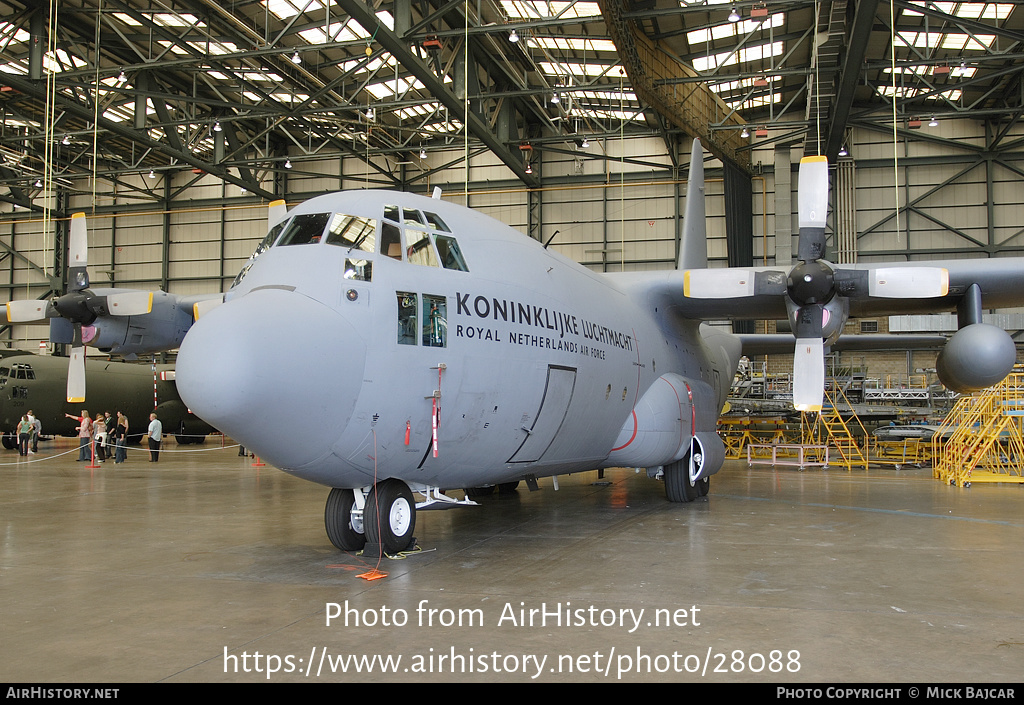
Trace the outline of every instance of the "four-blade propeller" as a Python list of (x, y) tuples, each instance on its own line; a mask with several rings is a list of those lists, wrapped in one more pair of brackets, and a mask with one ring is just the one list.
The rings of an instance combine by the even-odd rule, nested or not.
[(85, 341), (83, 337), (83, 326), (90, 326), (99, 316), (127, 316), (147, 314), (152, 310), (153, 294), (145, 291), (129, 291), (101, 296), (89, 290), (89, 279), (87, 267), (88, 243), (85, 213), (75, 213), (71, 219), (68, 264), (68, 284), (64, 294), (50, 301), (12, 301), (7, 303), (7, 318), (9, 323), (29, 323), (50, 319), (50, 340), (54, 343), (68, 343), (72, 345), (67, 384), (67, 401), (77, 403), (85, 400)]
[(821, 411), (825, 380), (824, 349), (838, 337), (848, 312), (848, 301), (872, 297), (889, 298), (927, 298), (943, 296), (948, 293), (948, 273), (945, 269), (930, 267), (896, 267), (865, 269), (837, 267), (824, 259), (826, 240), (825, 233), (828, 199), (828, 164), (825, 157), (818, 156), (801, 159), (798, 190), (799, 227), (798, 262), (789, 272), (732, 268), (689, 270), (684, 274), (684, 295), (693, 298), (731, 298), (761, 296), (784, 296), (795, 338), (793, 384), (794, 405), (798, 410)]

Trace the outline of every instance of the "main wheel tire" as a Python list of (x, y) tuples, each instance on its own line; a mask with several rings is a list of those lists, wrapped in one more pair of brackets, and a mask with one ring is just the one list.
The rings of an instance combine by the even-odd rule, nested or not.
[(17, 438), (14, 434), (8, 433), (4, 433), (2, 437), (2, 444), (4, 448), (8, 450), (12, 450), (18, 446)]
[(520, 481), (518, 480), (512, 482), (500, 483), (497, 486), (499, 494), (509, 494), (516, 491)]
[(699, 496), (703, 497), (707, 495), (709, 491), (710, 479), (709, 477), (705, 477), (698, 480), (696, 484)]
[(380, 544), (384, 552), (391, 554), (397, 553), (409, 547), (412, 541), (415, 527), (415, 503), (410, 489), (404, 482), (394, 479), (389, 479), (377, 483), (368, 495), (364, 509), (364, 518), (363, 523), (366, 542)]
[(464, 490), (466, 497), (471, 499), (489, 496), (494, 493), (495, 485), (490, 485), (490, 486), (471, 488), (464, 488)]
[(353, 522), (351, 511), (354, 504), (354, 492), (350, 489), (333, 488), (328, 497), (325, 509), (325, 526), (328, 537), (333, 545), (341, 550), (348, 551), (357, 551), (362, 549), (366, 542), (366, 537), (364, 533), (356, 530), (360, 522)]
[(689, 478), (688, 457), (664, 466), (664, 481), (667, 499), (673, 502), (691, 502), (699, 497), (699, 488), (695, 485), (691, 485)]

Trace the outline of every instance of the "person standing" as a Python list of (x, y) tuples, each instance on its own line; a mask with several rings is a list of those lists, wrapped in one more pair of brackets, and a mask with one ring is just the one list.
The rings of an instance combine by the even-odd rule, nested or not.
[(94, 422), (94, 456), (100, 463), (105, 462), (107, 454), (105, 448), (107, 441), (107, 435), (105, 419), (103, 414), (98, 414)]
[(117, 419), (114, 431), (115, 445), (115, 464), (123, 463), (126, 459), (126, 451), (128, 424), (127, 419), (120, 410), (117, 414)]
[(150, 462), (158, 462), (159, 452), (162, 439), (162, 425), (155, 413), (150, 413), (150, 423), (148, 429), (148, 443), (151, 455)]
[(38, 450), (38, 443), (42, 433), (41, 422), (38, 417), (35, 417), (30, 410), (29, 415), (32, 420), (33, 428), (30, 441), (31, 443), (30, 453), (36, 453)]
[(17, 428), (19, 445), (19, 454), (22, 456), (27, 456), (29, 447), (29, 440), (31, 435), (32, 425), (27, 416), (23, 414)]
[(78, 435), (80, 446), (80, 452), (78, 461), (82, 462), (91, 460), (90, 453), (90, 449), (92, 442), (92, 423), (88, 411), (83, 409), (80, 416), (75, 416), (65, 413), (65, 417), (74, 419), (80, 422), (78, 430)]

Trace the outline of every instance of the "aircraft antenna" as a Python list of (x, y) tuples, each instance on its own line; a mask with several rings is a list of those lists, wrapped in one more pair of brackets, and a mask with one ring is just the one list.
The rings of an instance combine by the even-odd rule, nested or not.
[(556, 230), (548, 239), (543, 245), (543, 249), (547, 249), (548, 245), (552, 242), (554, 238), (560, 231), (561, 230)]

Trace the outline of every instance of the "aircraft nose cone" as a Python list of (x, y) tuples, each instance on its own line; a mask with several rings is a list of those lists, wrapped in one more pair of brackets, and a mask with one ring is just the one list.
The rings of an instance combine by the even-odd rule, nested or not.
[(353, 326), (334, 310), (301, 294), (281, 289), (257, 290), (215, 308), (192, 325), (180, 349), (176, 365), (176, 385), (181, 398), (198, 416), (274, 465), (288, 469), (301, 467), (324, 456), (347, 422), (361, 385), (366, 348)]

